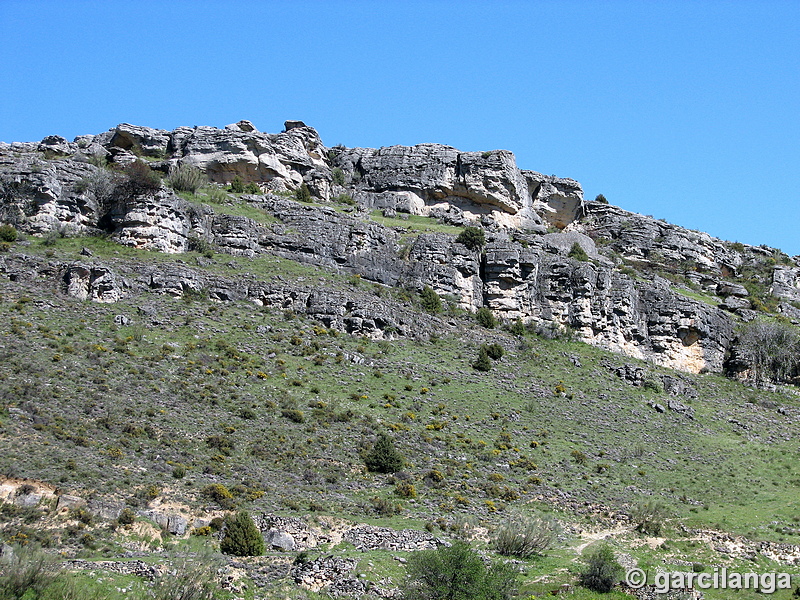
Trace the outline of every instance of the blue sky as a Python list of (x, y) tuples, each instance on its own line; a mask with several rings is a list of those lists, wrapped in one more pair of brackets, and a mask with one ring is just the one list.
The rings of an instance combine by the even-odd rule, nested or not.
[(613, 204), (730, 240), (778, 247), (792, 255), (800, 254), (800, 33), (800, 1), (563, 1), (559, 2), (391, 1), (112, 1), (105, 2), (0, 0), (0, 141), (34, 141), (52, 133), (67, 137), (104, 131), (123, 121), (167, 130), (182, 125), (225, 125), (246, 117), (263, 131), (278, 132), (286, 119), (301, 119), (318, 129), (326, 145), (371, 146), (441, 142), (466, 150), (509, 149), (522, 167), (579, 180), (589, 199), (602, 192)]

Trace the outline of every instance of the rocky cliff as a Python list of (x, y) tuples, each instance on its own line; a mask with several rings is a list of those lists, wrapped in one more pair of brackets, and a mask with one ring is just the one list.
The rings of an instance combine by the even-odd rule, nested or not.
[[(165, 131), (124, 124), (96, 136), (80, 136), (72, 142), (52, 135), (37, 143), (0, 144), (0, 219), (33, 236), (108, 235), (119, 244), (169, 253), (202, 250), (252, 258), (275, 256), (350, 274), (372, 282), (416, 292), (428, 285), (453, 306), (472, 311), (485, 306), (508, 325), (517, 321), (554, 332), (572, 332), (588, 343), (690, 372), (721, 371), (736, 338), (736, 325), (766, 311), (785, 319), (800, 319), (800, 263), (774, 249), (731, 243), (598, 202), (585, 202), (578, 182), (519, 169), (513, 154), (504, 150), (476, 153), (436, 144), (382, 148), (326, 148), (315, 130), (298, 121), (287, 121), (283, 133), (262, 134), (247, 120), (223, 128), (197, 127)], [(219, 285), (189, 272), (161, 272), (156, 261), (148, 267), (148, 285), (124, 286), (111, 268), (99, 264), (63, 266), (50, 270), (71, 296), (110, 303), (125, 295), (167, 290), (177, 296), (197, 287), (223, 289), (214, 298), (287, 304), (284, 292), (259, 283), (255, 278)], [(375, 337), (409, 334), (426, 328), (402, 311), (356, 306), (344, 298), (308, 289), (300, 303), (314, 315), (328, 315), (328, 324)], [(126, 165), (141, 163), (163, 176), (181, 164), (197, 168), (208, 181), (208, 194), (178, 193), (162, 183), (146, 189), (126, 186)], [(477, 226), (485, 231), (485, 247), (469, 248), (455, 240), (463, 226)], [(25, 255), (15, 254), (6, 261), (5, 274), (24, 270)], [(250, 184), (249, 194), (223, 193), (220, 188), (237, 180)], [(293, 196), (303, 185), (311, 192), (310, 202), (300, 202)]]

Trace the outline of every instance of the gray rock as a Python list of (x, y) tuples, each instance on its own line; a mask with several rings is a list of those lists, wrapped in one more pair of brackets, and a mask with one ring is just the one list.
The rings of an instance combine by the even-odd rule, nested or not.
[(86, 501), (80, 497), (63, 494), (58, 497), (56, 509), (57, 511), (68, 510), (82, 506), (86, 505)]
[(87, 506), (87, 510), (95, 517), (106, 520), (113, 520), (118, 519), (124, 507), (121, 503), (110, 502), (93, 499), (88, 501)]
[(125, 326), (130, 325), (131, 321), (127, 316), (123, 315), (117, 315), (114, 317), (114, 321), (115, 325), (120, 326)]
[(0, 562), (4, 563), (9, 564), (13, 561), (14, 553), (13, 547), (3, 542), (0, 546)]
[(271, 529), (264, 534), (265, 544), (273, 549), (289, 552), (296, 550), (296, 544), (292, 535), (284, 531), (280, 531), (275, 529)]

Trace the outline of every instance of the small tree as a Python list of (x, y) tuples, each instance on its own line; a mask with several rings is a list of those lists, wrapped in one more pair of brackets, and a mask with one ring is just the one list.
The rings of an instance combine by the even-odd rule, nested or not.
[(425, 286), (420, 294), (422, 308), (428, 312), (435, 314), (441, 313), (442, 307), (441, 299), (431, 287)]
[(511, 565), (500, 563), (487, 568), (480, 556), (470, 548), (466, 542), (456, 541), (449, 547), (441, 547), (435, 550), (426, 550), (413, 553), (408, 559), (406, 580), (403, 597), (409, 600), (506, 600), (512, 597), (516, 582), (516, 569)]
[(220, 544), (220, 549), (223, 553), (236, 556), (261, 556), (264, 551), (264, 542), (261, 533), (255, 525), (247, 511), (240, 511), (235, 516), (231, 515), (226, 520), (226, 526), (224, 536)]
[(489, 308), (485, 307), (482, 307), (477, 310), (475, 317), (479, 325), (488, 329), (492, 329), (496, 326), (497, 322), (493, 314)]
[(605, 204), (609, 204), (609, 203), (605, 196), (601, 193), (596, 196), (594, 201), (600, 203)]
[(623, 570), (621, 566), (615, 558), (613, 550), (607, 545), (603, 544), (595, 549), (588, 557), (587, 562), (587, 566), (580, 576), (581, 585), (591, 590), (602, 593), (606, 593), (610, 591), (617, 582), (621, 575)]
[(395, 448), (393, 439), (385, 433), (380, 433), (372, 449), (364, 456), (364, 461), (369, 471), (381, 473), (394, 473), (398, 471), (402, 468), (404, 461), (403, 457)]
[(479, 350), (478, 356), (476, 360), (471, 366), (478, 371), (487, 372), (491, 370), (492, 364), (491, 360), (489, 356), (488, 350), (486, 346), (481, 346)]
[(485, 236), (484, 232), (481, 228), (473, 227), (466, 227), (458, 236), (455, 241), (462, 244), (472, 251), (478, 250), (484, 246), (485, 242)]
[(312, 196), (308, 187), (304, 182), (295, 192), (295, 197), (298, 201), (305, 202), (311, 202)]

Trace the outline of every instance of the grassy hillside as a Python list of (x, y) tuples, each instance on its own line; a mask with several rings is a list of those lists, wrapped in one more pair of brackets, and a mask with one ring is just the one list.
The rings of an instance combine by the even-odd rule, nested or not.
[[(201, 292), (180, 299), (154, 294), (132, 295), (115, 304), (96, 304), (68, 298), (46, 274), (0, 285), (0, 474), (46, 482), (66, 494), (118, 503), (134, 510), (175, 505), (196, 516), (212, 518), (235, 508), (293, 516), (333, 517), (350, 521), (430, 531), (446, 538), (466, 527), (483, 548), (507, 515), (518, 512), (551, 513), (567, 524), (568, 533), (546, 557), (525, 561), (521, 594), (543, 593), (574, 577), (592, 532), (607, 531), (618, 549), (645, 564), (753, 564), (713, 551), (713, 544), (692, 529), (719, 531), (772, 542), (800, 543), (800, 468), (796, 430), (798, 398), (788, 391), (764, 392), (716, 375), (681, 375), (577, 342), (480, 328), (472, 317), (450, 308), (448, 332), (429, 338), (374, 341), (333, 330), (291, 312), (244, 303), (213, 303)], [(132, 530), (115, 530), (97, 519), (3, 506), (1, 539), (32, 539), (72, 555), (118, 557), (133, 548), (215, 548), (213, 537), (172, 538), (151, 524)], [(245, 259), (218, 256), (203, 268), (225, 277), (284, 278), (327, 289), (344, 288), (379, 302), (388, 296), (412, 306), (419, 301), (404, 293), (272, 257)], [(133, 264), (143, 261), (194, 263), (194, 254), (171, 256), (124, 248), (94, 237), (13, 248), (55, 263), (79, 259), (83, 245), (122, 276), (133, 276)], [(399, 581), (404, 570), (391, 551), (362, 554), (345, 543), (331, 545), (333, 553), (357, 557), (368, 579)], [(390, 434), (406, 462), (402, 472), (391, 476), (367, 472), (363, 457), (381, 431)], [(660, 539), (647, 539), (631, 531), (630, 508), (651, 499), (664, 503), (669, 516)], [(487, 373), (473, 369), (480, 344), (502, 345), (504, 352)], [(660, 383), (661, 374), (679, 378), (696, 396), (669, 397)], [(634, 386), (615, 373), (625, 365), (646, 371), (645, 386)], [(650, 406), (666, 407), (673, 399), (694, 410), (694, 417)], [(219, 483), (232, 493), (221, 502), (209, 489)], [(778, 569), (762, 557), (759, 570)], [(120, 314), (128, 324), (114, 324)]]

